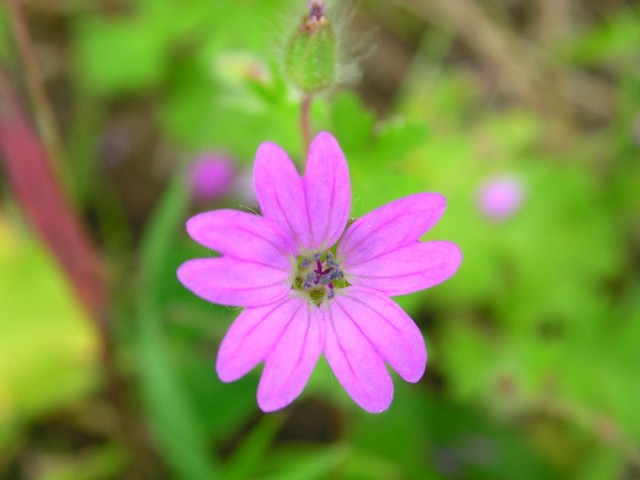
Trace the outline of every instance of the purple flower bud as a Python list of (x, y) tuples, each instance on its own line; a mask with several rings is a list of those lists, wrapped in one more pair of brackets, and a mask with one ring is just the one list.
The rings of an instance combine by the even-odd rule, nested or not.
[(189, 174), (189, 179), (192, 191), (192, 197), (195, 202), (200, 203), (205, 203), (213, 201), (222, 197), (228, 192), (235, 175), (235, 167), (233, 161), (228, 157), (223, 155), (210, 153), (206, 153), (198, 156), (191, 166)]
[(478, 204), (481, 211), (488, 219), (495, 221), (504, 221), (513, 215), (520, 207), (523, 201), (525, 192), (524, 186), (521, 180), (517, 177), (509, 175), (501, 175), (493, 177), (486, 181), (480, 186), (478, 194)]

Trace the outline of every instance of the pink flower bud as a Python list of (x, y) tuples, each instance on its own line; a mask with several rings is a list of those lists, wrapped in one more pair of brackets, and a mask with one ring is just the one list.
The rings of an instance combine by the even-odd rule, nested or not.
[(189, 174), (189, 179), (192, 191), (192, 197), (195, 202), (200, 203), (204, 203), (211, 202), (220, 198), (229, 191), (235, 175), (235, 169), (234, 162), (228, 157), (223, 155), (211, 153), (205, 153), (198, 156), (191, 166)]
[(521, 180), (517, 177), (510, 175), (503, 175), (493, 177), (486, 181), (480, 186), (478, 194), (478, 205), (482, 213), (489, 219), (493, 221), (504, 221), (510, 217), (519, 210), (524, 199), (524, 186)]

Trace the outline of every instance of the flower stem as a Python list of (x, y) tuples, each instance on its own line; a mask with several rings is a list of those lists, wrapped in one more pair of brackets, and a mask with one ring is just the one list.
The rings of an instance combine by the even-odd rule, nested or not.
[(306, 157), (307, 157), (311, 140), (310, 112), (310, 109), (313, 97), (311, 93), (307, 93), (303, 96), (302, 100), (300, 116), (300, 124), (303, 142), (303, 148), (304, 158), (303, 163), (306, 162)]
[(8, 0), (7, 5), (14, 37), (26, 81), (27, 90), (35, 113), (35, 121), (37, 130), (46, 150), (55, 174), (59, 181), (64, 181), (63, 166), (64, 150), (52, 107), (47, 99), (42, 72), (39, 65), (34, 46), (22, 9), (16, 0)]

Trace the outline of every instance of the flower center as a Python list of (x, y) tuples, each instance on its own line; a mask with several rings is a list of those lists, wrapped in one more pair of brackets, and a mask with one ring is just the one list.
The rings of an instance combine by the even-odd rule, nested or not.
[(331, 251), (327, 251), (323, 253), (316, 253), (309, 257), (298, 257), (296, 276), (292, 286), (296, 290), (306, 292), (316, 305), (320, 305), (324, 299), (331, 300), (335, 295), (335, 289), (340, 288), (346, 285), (342, 271)]

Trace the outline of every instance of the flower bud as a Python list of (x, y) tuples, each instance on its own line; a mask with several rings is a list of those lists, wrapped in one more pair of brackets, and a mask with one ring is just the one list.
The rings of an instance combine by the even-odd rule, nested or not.
[(300, 24), (289, 37), (285, 46), (284, 67), (285, 73), (294, 85), (306, 93), (314, 93), (327, 88), (334, 84), (337, 76), (337, 41), (333, 26), (326, 14), (326, 8), (323, 1), (318, 0), (310, 0), (309, 5), (309, 13), (304, 16)]
[(199, 204), (212, 202), (224, 196), (229, 190), (235, 175), (235, 168), (234, 163), (231, 159), (224, 155), (209, 153), (205, 153), (198, 156), (192, 165), (189, 171), (189, 179), (194, 202)]
[(492, 178), (483, 183), (480, 188), (478, 197), (480, 209), (484, 216), (493, 221), (498, 222), (505, 221), (516, 213), (520, 208), (525, 196), (525, 189), (523, 183), (518, 177), (509, 175), (500, 175)]

